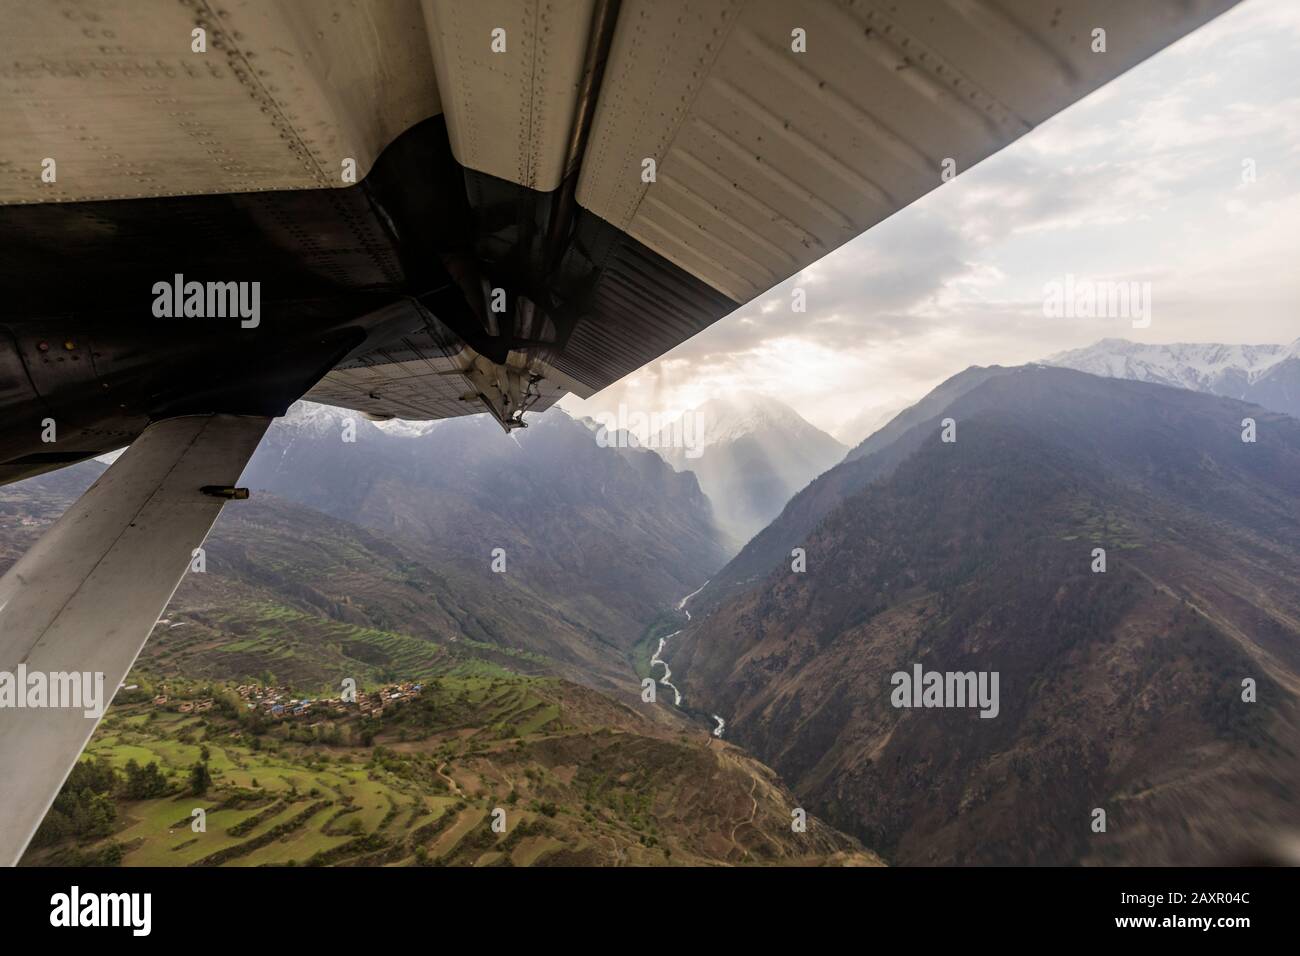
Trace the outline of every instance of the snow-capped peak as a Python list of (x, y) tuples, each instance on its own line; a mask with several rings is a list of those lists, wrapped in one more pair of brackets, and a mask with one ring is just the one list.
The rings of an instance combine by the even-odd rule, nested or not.
[(320, 434), (337, 429), (344, 418), (360, 415), (344, 409), (302, 400), (293, 403), (286, 414), (276, 422), (281, 429), (290, 428)]
[[(691, 417), (695, 448), (700, 449), (735, 441), (749, 434), (771, 432), (798, 433), (817, 430), (793, 409), (776, 399), (754, 392), (733, 392), (725, 396), (710, 399), (682, 415)], [(681, 428), (681, 418), (664, 428), (665, 433)]]
[(343, 421), (350, 418), (359, 423), (363, 421), (394, 437), (413, 438), (423, 437), (439, 425), (441, 421), (410, 421), (398, 419), (374, 422), (366, 418), (363, 412), (301, 400), (294, 403), (284, 417), (279, 420), (280, 427), (296, 428), (318, 434), (339, 429)]
[(429, 420), (417, 421), (398, 419), (375, 422), (376, 427), (387, 434), (398, 437), (417, 438), (426, 436), (445, 420)]
[(1300, 356), (1300, 339), (1288, 345), (1262, 345), (1194, 343), (1148, 344), (1113, 338), (1104, 339), (1089, 347), (1062, 352), (1045, 359), (1043, 364), (1067, 367), (1102, 376), (1147, 381), (1195, 390), (1225, 394), (1254, 383), (1285, 359)]

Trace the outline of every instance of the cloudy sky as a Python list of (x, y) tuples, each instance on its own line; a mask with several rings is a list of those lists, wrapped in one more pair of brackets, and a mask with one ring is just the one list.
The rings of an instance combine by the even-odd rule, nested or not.
[[(1249, 0), (1066, 110), (1021, 139), (589, 401), (567, 397), (562, 405), (575, 414), (615, 413), (620, 403), (644, 412), (675, 413), (738, 388), (779, 396), (815, 425), (833, 432), (872, 407), (899, 407), (970, 364), (1019, 364), (1111, 336), (1146, 342), (1290, 342), (1300, 336), (1300, 269), (1296, 265), (1300, 215), (1300, 4), (1292, 0)], [(1137, 330), (1127, 318), (1045, 318), (1044, 287), (1069, 274), (1079, 279), (1151, 282), (1151, 326)], [(793, 285), (807, 289), (808, 312), (793, 315), (788, 306)], [(1242, 182), (1245, 160), (1254, 160), (1255, 182)]]

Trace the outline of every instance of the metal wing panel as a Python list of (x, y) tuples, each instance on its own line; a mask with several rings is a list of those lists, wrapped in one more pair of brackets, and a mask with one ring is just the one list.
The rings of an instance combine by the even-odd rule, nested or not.
[[(407, 0), (352, 2), (180, 4), (172, 0), (102, 0), (92, 4), (4, 3), (0, 45), (0, 161), (0, 203), (40, 203), (346, 186), (342, 160), (354, 158), (359, 182), (386, 145), (406, 128), (441, 111), (420, 6)], [(206, 52), (193, 51), (192, 30), (206, 30)], [(55, 160), (55, 182), (42, 180), (42, 159)]]
[[(1233, 5), (1234, 0), (1155, 0), (1145, 3), (1097, 0), (1051, 5), (1028, 0), (955, 0), (903, 3), (833, 0), (790, 3), (779, 0), (625, 0), (621, 12), (578, 186), (578, 203), (739, 303), (751, 299), (941, 184), (946, 160), (960, 173), (1128, 68)], [(1106, 29), (1106, 52), (1093, 52), (1093, 28)], [(792, 50), (796, 30), (805, 31), (806, 53)], [(655, 178), (643, 177), (643, 163), (655, 160)]]
[(303, 396), (307, 400), (358, 411), (375, 418), (393, 417), (412, 420), (430, 420), (479, 413), (483, 407), (461, 400), (468, 386), (459, 374), (457, 363), (452, 359), (440, 356), (390, 362), (383, 354), (367, 355), (367, 361), (351, 367), (332, 370)]
[[(425, 15), (454, 156), (463, 166), (543, 192), (555, 190), (563, 176), (569, 137), (575, 120), (578, 88), (596, 0), (478, 0), (470, 5), (459, 0), (424, 0)], [(493, 31), (502, 31), (494, 49)]]
[(575, 271), (581, 261), (591, 270), (591, 281), (582, 312), (563, 348), (548, 358), (553, 367), (585, 387), (572, 389), (584, 397), (647, 364), (733, 310), (738, 303), (588, 212), (582, 211), (569, 258)]

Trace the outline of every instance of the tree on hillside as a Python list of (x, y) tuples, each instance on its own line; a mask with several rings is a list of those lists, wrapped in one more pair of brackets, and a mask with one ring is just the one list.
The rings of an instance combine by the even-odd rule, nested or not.
[(131, 757), (126, 764), (126, 779), (123, 789), (123, 796), (128, 800), (138, 800), (149, 799), (164, 795), (168, 788), (166, 779), (158, 767), (156, 761), (150, 761), (143, 769), (135, 759)]
[(192, 766), (189, 777), (190, 785), (190, 790), (193, 795), (204, 795), (213, 783), (206, 763), (199, 761)]

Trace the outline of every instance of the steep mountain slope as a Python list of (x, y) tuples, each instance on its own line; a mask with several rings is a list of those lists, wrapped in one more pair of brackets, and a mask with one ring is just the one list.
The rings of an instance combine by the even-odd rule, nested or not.
[[(548, 605), (611, 643), (631, 639), (658, 611), (695, 587), (725, 562), (726, 554), (706, 500), (692, 475), (676, 473), (651, 452), (599, 447), (589, 429), (557, 409), (529, 419), (531, 427), (508, 437), (485, 416), (448, 420), (416, 439), (388, 433), (355, 415), (322, 406), (298, 405), (287, 419), (277, 420), (245, 472), (242, 483), (361, 526), (426, 553), (433, 566), (480, 578), (482, 583), (511, 580), (545, 600)], [(491, 571), (495, 548), (503, 550), (505, 573)], [(356, 441), (343, 441), (347, 421), (354, 422)]]
[[(205, 571), (186, 574), (139, 660), (161, 675), (239, 681), (272, 676), (314, 693), (335, 689), (343, 676), (364, 680), (421, 678), (462, 668), (503, 667), (519, 673), (559, 675), (634, 698), (639, 688), (631, 674), (627, 650), (614, 640), (558, 609), (517, 575), (492, 573), (488, 567), (449, 560), (437, 546), (406, 536), (381, 534), (264, 493), (226, 507), (205, 543)], [(88, 462), (0, 489), (0, 569), (8, 566), (32, 544), (103, 468)]]
[(790, 567), (791, 550), (800, 544), (825, 516), (845, 499), (879, 478), (917, 448), (926, 435), (913, 430), (915, 425), (935, 417), (950, 403), (989, 379), (1006, 373), (1008, 369), (998, 366), (973, 367), (951, 377), (915, 404), (901, 412), (848, 453), (841, 464), (816, 478), (788, 502), (774, 521), (757, 533), (723, 569), (709, 581), (708, 586), (694, 601), (692, 606), (702, 611), (717, 604), (727, 596), (750, 587), (780, 564)]
[(1103, 339), (1092, 346), (1060, 353), (1044, 360), (1044, 364), (1071, 368), (1097, 375), (1164, 384), (1251, 402), (1273, 410), (1300, 417), (1300, 338), (1288, 345), (1160, 344), (1141, 344), (1119, 339)]
[[(651, 620), (719, 568), (726, 557), (694, 475), (677, 473), (649, 450), (598, 448), (590, 431), (558, 411), (539, 416), (516, 441), (483, 417), (446, 421), (431, 428), (392, 431), (335, 409), (303, 404), (272, 427), (240, 482), (253, 488), (253, 499), (226, 507), (207, 542), (208, 573), (187, 575), (169, 607), (183, 628), (159, 630), (144, 652), (147, 660), (169, 655), (181, 673), (235, 679), (271, 672), (312, 686), (337, 681), (341, 667), (377, 674), (388, 656), (418, 672), (474, 643), (495, 649), (486, 657), (532, 673), (552, 673), (624, 694), (639, 692), (629, 655)], [(0, 565), (7, 566), (103, 471), (103, 464), (89, 462), (0, 490)]]
[(741, 392), (709, 400), (687, 413), (679, 423), (669, 425), (648, 443), (679, 471), (693, 472), (712, 504), (720, 527), (742, 544), (777, 516), (787, 501), (817, 475), (841, 461), (846, 448), (784, 404), (766, 396)]
[[(903, 863), (1228, 862), (1300, 822), (1300, 421), (1228, 400), (1141, 383), (1107, 380), (1063, 369), (1030, 367), (992, 376), (871, 456), (847, 462), (822, 480), (830, 482), (879, 458), (875, 483), (848, 491), (806, 537), (807, 573), (779, 566), (757, 586), (732, 593), (678, 637), (672, 658), (673, 677), (695, 709), (725, 717), (728, 737), (754, 750), (832, 822)], [(998, 672), (1001, 706), (990, 720), (969, 709), (893, 707), (891, 676), (919, 664), (928, 672)], [(1259, 420), (1259, 442), (1242, 443), (1240, 421), (1249, 414)], [(940, 417), (957, 420), (957, 442), (940, 441)], [(1097, 546), (1107, 551), (1106, 573), (1091, 570)], [(1247, 677), (1257, 683), (1258, 703), (1241, 699)], [(1109, 816), (1104, 834), (1090, 829), (1097, 808)]]
[(885, 425), (905, 409), (914, 403), (910, 400), (897, 397), (890, 401), (867, 407), (833, 431), (833, 437), (849, 448), (855, 447)]
[(265, 495), (227, 510), (206, 544), (208, 572), (186, 576), (142, 657), (160, 672), (225, 680), (251, 679), (269, 673), (312, 691), (336, 686), (343, 675), (359, 679), (414, 679), (483, 660), (524, 674), (554, 674), (633, 697), (636, 686), (629, 676), (625, 652), (615, 640), (570, 615), (517, 575), (492, 573), (488, 567), (447, 561), (438, 548), (407, 536), (381, 534)]

